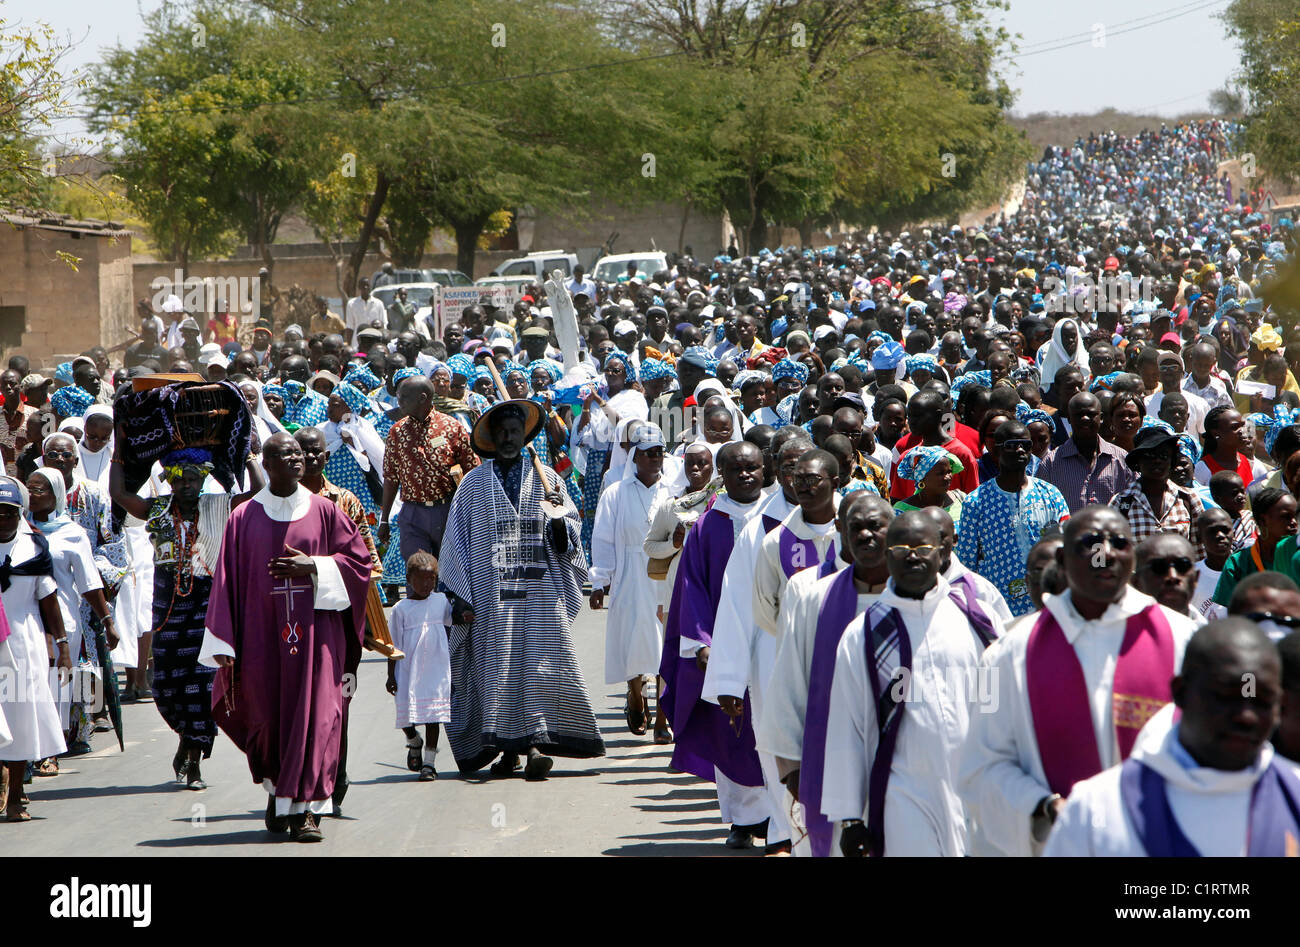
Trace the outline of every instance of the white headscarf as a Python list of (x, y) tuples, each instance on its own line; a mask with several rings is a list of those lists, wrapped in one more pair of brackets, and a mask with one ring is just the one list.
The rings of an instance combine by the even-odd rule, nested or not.
[[(72, 522), (66, 512), (67, 502), (66, 489), (62, 472), (52, 468), (43, 466), (34, 470), (34, 475), (40, 475), (49, 483), (54, 494), (55, 508), (46, 521), (42, 522), (33, 521), (33, 526), (45, 533), (56, 531), (61, 525)], [(28, 509), (30, 513), (30, 497), (28, 503)]]
[[(1080, 367), (1086, 380), (1090, 374), (1088, 356), (1084, 346), (1083, 331), (1078, 321), (1074, 319), (1062, 319), (1055, 324), (1050, 342), (1042, 348), (1045, 353), (1042, 359), (1040, 375), (1044, 389), (1050, 388), (1054, 382), (1056, 372), (1069, 363)], [(1062, 340), (1063, 329), (1067, 323), (1072, 324), (1076, 332), (1076, 346), (1074, 353), (1068, 352)]]
[(741, 441), (750, 425), (742, 410), (736, 405), (722, 383), (715, 378), (705, 378), (697, 385), (693, 394), (698, 408), (695, 422), (697, 439), (703, 440), (703, 403), (710, 397), (717, 395), (721, 397), (732, 416), (733, 426), (731, 441)]
[[(370, 421), (349, 412), (338, 422), (328, 421), (320, 427), (325, 438), (327, 450), (332, 454), (340, 450), (348, 450), (363, 472), (373, 467), (381, 482), (383, 478), (385, 444)], [(352, 444), (347, 444), (341, 437), (345, 432), (351, 436)]]
[[(104, 446), (98, 451), (91, 451), (85, 445), (84, 427), (83, 436), (77, 447), (80, 459), (80, 463), (85, 479), (98, 485), (107, 493), (114, 446), (115, 435), (111, 434)], [(111, 406), (96, 405), (88, 409), (82, 420), (87, 423), (93, 417), (104, 417), (112, 426), (114, 418)]]
[(44, 453), (50, 441), (58, 437), (65, 437), (73, 441), (76, 454), (76, 464), (72, 473), (72, 479), (74, 484), (81, 480), (89, 480), (84, 466), (83, 466), (79, 440), (66, 431), (60, 430), (48, 435), (41, 443), (42, 460), (44, 464)]

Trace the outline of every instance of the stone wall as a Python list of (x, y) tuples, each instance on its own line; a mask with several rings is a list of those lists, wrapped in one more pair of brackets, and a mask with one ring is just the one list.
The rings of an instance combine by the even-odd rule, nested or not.
[[(110, 344), (117, 340), (109, 330), (129, 318), (129, 239), (70, 230), (0, 225), (0, 260), (4, 260), (4, 280), (0, 284), (0, 358), (6, 359), (17, 351), (27, 356), (35, 370), (48, 369), (58, 362), (98, 344)], [(72, 266), (57, 255), (62, 251), (80, 259)]]

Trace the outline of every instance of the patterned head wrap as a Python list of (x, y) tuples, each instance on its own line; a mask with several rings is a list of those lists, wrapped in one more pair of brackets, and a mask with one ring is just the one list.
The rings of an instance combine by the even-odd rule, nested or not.
[(895, 341), (890, 335), (880, 330), (875, 330), (870, 333), (866, 341), (869, 346), (873, 341), (883, 345)]
[(702, 368), (708, 376), (712, 377), (716, 376), (716, 371), (720, 361), (713, 357), (711, 352), (703, 346), (689, 346), (682, 354), (681, 359)]
[(897, 473), (900, 478), (913, 481), (919, 484), (938, 463), (945, 460), (949, 462), (953, 473), (963, 472), (964, 467), (959, 459), (942, 447), (920, 445), (910, 449), (899, 463)]
[(1088, 386), (1089, 392), (1096, 392), (1100, 390), (1112, 390), (1115, 382), (1123, 373), (1116, 371), (1094, 378)]
[(344, 375), (343, 382), (358, 383), (363, 390), (367, 392), (373, 391), (383, 385), (383, 381), (371, 370), (368, 364), (363, 363), (352, 368)]
[(789, 359), (782, 359), (773, 366), (772, 377), (776, 382), (786, 378), (797, 378), (801, 384), (806, 384), (809, 374), (808, 365)]
[(1046, 424), (1050, 430), (1054, 425), (1053, 418), (1046, 412), (1040, 409), (1036, 409), (1030, 408), (1025, 402), (1019, 402), (1016, 406), (1016, 415), (1019, 422), (1026, 425), (1036, 422), (1041, 422)]
[(273, 395), (279, 398), (283, 402), (288, 402), (288, 397), (286, 388), (281, 384), (268, 383), (263, 386), (262, 393), (264, 398), (268, 395)]
[(616, 348), (607, 355), (601, 367), (603, 372), (609, 365), (612, 360), (620, 361), (624, 366), (627, 384), (637, 380), (637, 372), (631, 361), (630, 357), (622, 351)]
[(74, 383), (74, 375), (71, 361), (62, 363), (55, 367), (54, 376), (55, 380), (62, 382), (69, 385)]
[(1291, 409), (1284, 403), (1275, 405), (1272, 415), (1253, 413), (1247, 416), (1246, 420), (1254, 425), (1256, 429), (1263, 432), (1265, 448), (1271, 454), (1278, 438), (1285, 428), (1295, 425), (1300, 424), (1300, 409)]
[(85, 412), (95, 401), (94, 397), (83, 389), (75, 385), (67, 385), (55, 391), (51, 398), (51, 404), (57, 414), (64, 418), (73, 417), (81, 417)]
[(368, 415), (370, 411), (368, 399), (365, 394), (352, 384), (343, 384), (335, 387), (333, 393), (344, 401), (353, 414), (360, 416)]
[(1172, 435), (1176, 434), (1174, 428), (1168, 423), (1152, 415), (1145, 415), (1139, 429), (1154, 428), (1158, 428)]
[(466, 355), (462, 353), (458, 353), (447, 359), (447, 364), (453, 375), (460, 375), (468, 380), (473, 379), (475, 374), (475, 367), (473, 361)]
[(639, 380), (643, 382), (664, 378), (677, 378), (677, 373), (672, 366), (656, 358), (646, 358), (641, 364), (639, 375)]
[(939, 365), (937, 360), (934, 356), (927, 354), (910, 355), (906, 360), (907, 371), (909, 375), (913, 372), (919, 370), (926, 371), (932, 374), (937, 374), (939, 370)]
[(1185, 433), (1178, 436), (1178, 445), (1180, 450), (1194, 465), (1200, 461), (1201, 457), (1201, 450), (1199, 445), (1195, 439), (1190, 435)]
[(950, 393), (955, 396), (967, 387), (973, 385), (992, 388), (992, 381), (991, 372), (986, 370), (968, 372), (958, 377), (950, 387)]
[(179, 481), (187, 469), (197, 470), (205, 475), (212, 472), (214, 468), (212, 452), (205, 448), (185, 448), (169, 452), (159, 460), (166, 480), (172, 483)]
[(527, 365), (527, 371), (529, 376), (530, 384), (532, 383), (532, 378), (537, 368), (541, 368), (545, 370), (551, 380), (552, 385), (558, 382), (562, 378), (562, 373), (558, 367), (552, 362), (544, 358), (534, 360)]

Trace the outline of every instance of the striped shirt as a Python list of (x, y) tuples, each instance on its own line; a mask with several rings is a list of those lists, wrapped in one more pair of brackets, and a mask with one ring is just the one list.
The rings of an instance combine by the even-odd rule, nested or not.
[(1035, 475), (1052, 483), (1063, 495), (1071, 513), (1076, 513), (1085, 506), (1093, 504), (1108, 504), (1111, 498), (1136, 481), (1138, 475), (1127, 466), (1123, 449), (1103, 439), (1098, 439), (1098, 454), (1089, 460), (1081, 454), (1075, 441), (1071, 438), (1047, 454)]

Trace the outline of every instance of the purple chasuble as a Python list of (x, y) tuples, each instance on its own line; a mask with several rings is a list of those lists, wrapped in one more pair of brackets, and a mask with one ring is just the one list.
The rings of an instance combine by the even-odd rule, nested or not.
[(829, 715), (829, 701), (838, 645), (845, 630), (856, 614), (857, 594), (853, 579), (853, 566), (841, 570), (830, 586), (819, 610), (810, 669), (799, 781), (799, 796), (805, 812), (805, 824), (814, 857), (828, 857), (831, 853), (834, 825), (822, 814), (821, 805), (825, 756), (825, 745)]
[(665, 711), (675, 733), (672, 766), (711, 782), (715, 780), (715, 766), (734, 782), (747, 786), (764, 785), (755, 745), (750, 702), (746, 701), (739, 734), (720, 707), (701, 698), (705, 673), (693, 658), (680, 657), (680, 641), (683, 637), (709, 647), (724, 573), (734, 545), (733, 519), (725, 513), (712, 508), (704, 513), (688, 533), (681, 553), (665, 631), (660, 671), (665, 691)]
[[(217, 670), (212, 691), (213, 718), (247, 756), (254, 781), (272, 780), (278, 795), (298, 801), (318, 801), (331, 798), (340, 752), (344, 702), (344, 676), (348, 667), (354, 667), (362, 642), (371, 566), (370, 554), (355, 524), (330, 501), (312, 494), (307, 515), (290, 523), (273, 521), (259, 502), (249, 501), (234, 509), (226, 525), (206, 616), (206, 628), (235, 650), (235, 665)], [(352, 608), (346, 612), (314, 609), (314, 583), (310, 576), (274, 579), (266, 564), (289, 545), (310, 556), (332, 556), (348, 590)]]
[[(1274, 758), (1252, 788), (1248, 825), (1247, 855), (1251, 857), (1300, 857), (1300, 781)], [(1165, 778), (1156, 770), (1136, 760), (1128, 759), (1121, 766), (1121, 796), (1127, 817), (1149, 857), (1198, 857), (1202, 855), (1184, 834), (1172, 812), (1167, 795)]]
[(909, 634), (898, 610), (878, 601), (868, 608), (864, 616), (867, 676), (871, 686), (879, 735), (877, 749), (869, 771), (868, 794), (868, 854), (872, 857), (883, 857), (885, 848), (883, 820), (887, 788), (907, 694), (899, 690), (910, 678), (913, 658)]

